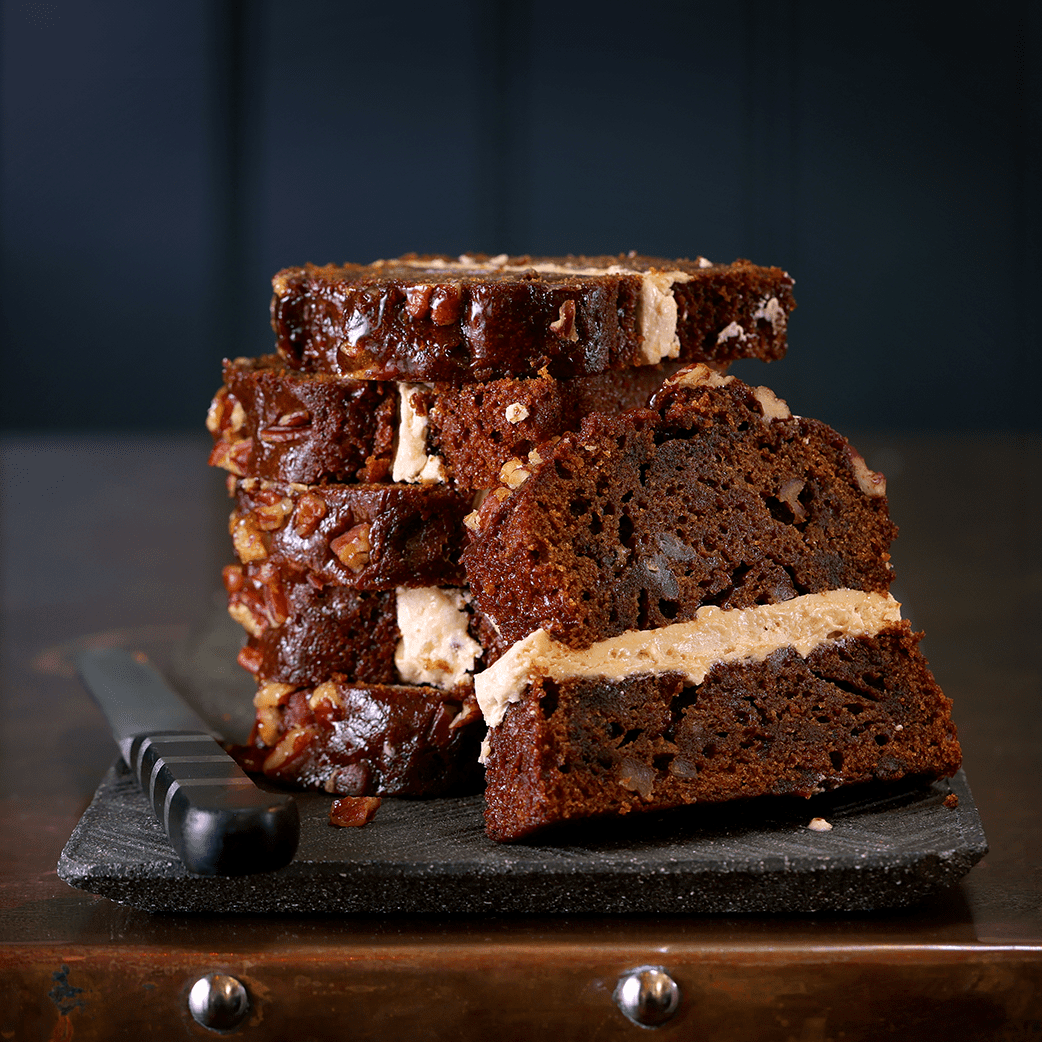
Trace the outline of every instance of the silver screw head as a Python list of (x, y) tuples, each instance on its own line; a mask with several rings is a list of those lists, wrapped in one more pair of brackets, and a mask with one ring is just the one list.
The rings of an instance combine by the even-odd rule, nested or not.
[(673, 1017), (679, 1005), (681, 993), (677, 984), (665, 969), (659, 966), (640, 966), (625, 973), (619, 978), (614, 994), (615, 1002), (619, 1009), (630, 1021), (639, 1026), (649, 1028), (661, 1026)]
[(249, 1011), (249, 1001), (247, 992), (243, 984), (233, 976), (220, 973), (212, 973), (198, 979), (190, 990), (188, 1001), (189, 1009), (194, 1020), (204, 1027), (216, 1031), (228, 1031), (238, 1026)]

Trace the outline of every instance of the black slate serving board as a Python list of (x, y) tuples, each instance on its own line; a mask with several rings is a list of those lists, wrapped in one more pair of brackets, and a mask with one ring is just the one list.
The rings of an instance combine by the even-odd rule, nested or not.
[[(964, 775), (927, 786), (864, 786), (805, 799), (769, 798), (575, 826), (529, 844), (499, 845), (483, 834), (482, 796), (424, 801), (385, 799), (373, 822), (362, 828), (339, 828), (328, 824), (332, 796), (300, 792), (301, 840), (295, 861), (277, 872), (245, 877), (205, 877), (188, 874), (121, 760), (106, 775), (61, 855), (57, 874), (70, 885), (151, 912), (234, 914), (661, 914), (858, 912), (914, 905), (958, 880), (987, 852), (986, 839)], [(220, 605), (174, 652), (154, 649), (175, 686), (226, 739), (243, 741), (252, 722), (252, 681), (234, 662), (241, 634)], [(833, 830), (817, 833), (806, 827), (814, 816), (831, 822)], [(959, 798), (955, 809), (943, 803), (951, 793)]]
[[(961, 878), (986, 852), (986, 840), (964, 775), (923, 788), (861, 788), (805, 800), (759, 800), (740, 807), (701, 807), (624, 822), (572, 828), (550, 843), (500, 846), (483, 835), (481, 796), (429, 801), (385, 799), (373, 822), (362, 828), (336, 828), (327, 822), (331, 797), (313, 793), (299, 795), (303, 834), (295, 861), (277, 872), (245, 877), (195, 877), (184, 869), (125, 766), (120, 761), (111, 768), (61, 855), (57, 874), (71, 885), (150, 912), (245, 914), (566, 914), (789, 913), (878, 910), (915, 904)], [(832, 831), (816, 832), (806, 827), (814, 815), (832, 823)], [(949, 792), (959, 796), (956, 809), (943, 804)]]

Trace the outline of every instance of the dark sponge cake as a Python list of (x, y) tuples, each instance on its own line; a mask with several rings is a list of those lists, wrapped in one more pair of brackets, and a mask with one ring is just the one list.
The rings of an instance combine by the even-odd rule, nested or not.
[(238, 477), (253, 477), (306, 484), (333, 482), (377, 482), (386, 480), (391, 468), (394, 440), (398, 424), (398, 390), (395, 382), (347, 380), (322, 374), (302, 374), (288, 368), (280, 355), (224, 360), (222, 386), (215, 395), (207, 415), (207, 427), (215, 441), (209, 464), (223, 468)]
[(615, 257), (406, 256), (369, 265), (310, 265), (282, 270), (273, 278), (272, 322), (278, 350), (294, 367), (350, 377), (459, 383), (541, 374), (563, 379), (660, 361), (667, 358), (723, 364), (743, 356), (771, 360), (785, 354), (787, 317), (794, 307), (791, 278), (778, 268), (762, 268), (742, 259), (726, 266), (698, 260), (668, 260), (631, 254)]
[(477, 751), (485, 728), (472, 696), (424, 686), (365, 684), (335, 675), (325, 681), (307, 685), (261, 684), (255, 697), (256, 721), (248, 745), (231, 750), (245, 769), (264, 774), (271, 779), (342, 795), (417, 796), (445, 796), (480, 791), (482, 780)]
[(515, 474), (516, 488), (495, 490), (484, 502), (463, 558), (479, 609), (498, 627), (501, 641), (508, 645), (539, 628), (577, 648), (629, 630), (645, 630), (691, 619), (702, 605), (740, 608), (838, 588), (886, 592), (892, 579), (888, 549), (896, 529), (889, 519), (884, 483), (838, 433), (820, 422), (795, 416), (770, 392), (696, 366), (667, 381), (651, 409), (586, 419), (579, 432), (562, 438), (539, 467), (528, 464)]
[(764, 795), (809, 796), (831, 788), (865, 782), (950, 776), (959, 768), (961, 756), (948, 701), (937, 686), (917, 646), (919, 637), (903, 622), (878, 634), (826, 643), (804, 657), (788, 646), (764, 659), (715, 665), (700, 684), (692, 684), (679, 673), (645, 674), (618, 681), (601, 678), (534, 681), (495, 729), (487, 764), (485, 827), (495, 840), (518, 840), (547, 826), (581, 818), (609, 816)]
[(460, 490), (478, 490), (495, 486), (504, 462), (578, 427), (582, 418), (590, 412), (615, 412), (645, 404), (664, 379), (678, 368), (674, 362), (560, 380), (545, 376), (503, 379), (481, 383), (427, 385), (353, 379), (295, 370), (277, 355), (224, 361), (224, 383), (213, 399), (206, 422), (215, 442), (209, 461), (236, 476), (305, 484), (381, 482), (418, 479), (417, 475), (397, 476), (403, 395), (407, 395), (423, 429), (418, 454), (437, 457), (444, 481)]
[(241, 666), (262, 680), (296, 684), (315, 682), (338, 671), (369, 683), (396, 683), (399, 679), (393, 659), (400, 635), (397, 622), (396, 591), (362, 591), (345, 586), (315, 586), (304, 572), (267, 561), (259, 564), (225, 567), (223, 576), (228, 596), (228, 613), (243, 626), (249, 638), (237, 657)]
[(363, 590), (390, 590), (400, 586), (460, 585), (464, 577), (459, 560), (465, 536), (464, 522), (472, 501), (445, 485), (351, 484), (311, 486), (244, 478), (235, 484), (235, 507), (228, 521), (235, 553), (244, 565), (266, 561), (308, 572), (318, 585), (341, 585)]

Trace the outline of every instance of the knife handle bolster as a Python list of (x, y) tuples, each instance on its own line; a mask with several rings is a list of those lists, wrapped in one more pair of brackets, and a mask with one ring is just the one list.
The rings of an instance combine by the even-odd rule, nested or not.
[(189, 871), (204, 875), (236, 875), (276, 869), (290, 863), (299, 841), (299, 816), (296, 804), (289, 796), (264, 792), (249, 779), (211, 736), (204, 733), (177, 732), (139, 736), (132, 741), (127, 759), (149, 799), (172, 844)]

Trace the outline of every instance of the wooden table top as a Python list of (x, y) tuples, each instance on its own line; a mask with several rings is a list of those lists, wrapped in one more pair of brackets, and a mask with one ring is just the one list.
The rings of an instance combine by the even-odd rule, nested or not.
[(917, 629), (937, 678), (954, 703), (967, 774), (991, 850), (962, 882), (913, 910), (861, 916), (613, 918), (268, 918), (152, 916), (70, 888), (55, 873), (59, 854), (116, 753), (104, 719), (70, 672), (70, 655), (91, 639), (161, 650), (182, 638), (219, 596), (219, 569), (229, 558), (222, 476), (205, 468), (206, 441), (190, 437), (7, 437), (1, 444), (0, 560), (3, 586), (0, 745), (0, 1037), (21, 1039), (214, 1038), (188, 1011), (192, 983), (210, 972), (230, 973), (247, 987), (250, 1009), (232, 1035), (246, 1039), (397, 1038), (539, 1037), (616, 1039), (640, 1036), (612, 999), (619, 975), (647, 963), (664, 967), (681, 988), (680, 1008), (657, 1032), (665, 1039), (1039, 1038), (1042, 1034), (1042, 676), (1038, 662), (1042, 614), (1042, 437), (1000, 435), (868, 435), (852, 438), (872, 467), (887, 472), (892, 515), (903, 530), (894, 548), (897, 596)]

